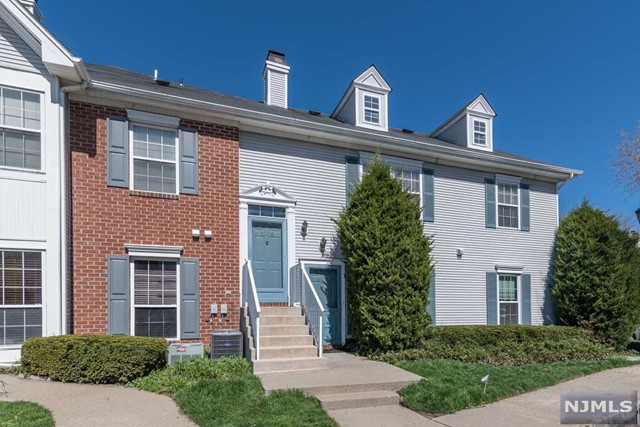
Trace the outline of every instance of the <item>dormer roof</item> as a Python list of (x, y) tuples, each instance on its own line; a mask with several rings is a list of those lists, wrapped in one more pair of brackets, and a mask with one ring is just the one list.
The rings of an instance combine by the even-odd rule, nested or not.
[(363, 87), (375, 91), (376, 89), (387, 94), (393, 90), (388, 83), (383, 77), (375, 65), (372, 64), (350, 83), (346, 91), (343, 95), (340, 101), (330, 116), (332, 118), (337, 118), (345, 105), (354, 91), (355, 87)]
[(472, 112), (491, 119), (497, 116), (497, 114), (492, 107), (483, 93), (479, 93), (472, 101), (468, 103), (450, 117), (433, 131), (431, 132), (430, 137), (436, 138), (446, 130), (449, 126), (453, 124), (463, 115), (468, 112)]

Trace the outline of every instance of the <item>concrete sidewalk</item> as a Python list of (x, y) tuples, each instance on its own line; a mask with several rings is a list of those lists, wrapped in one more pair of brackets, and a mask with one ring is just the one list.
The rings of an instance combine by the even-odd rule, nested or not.
[(144, 426), (165, 427), (196, 427), (189, 419), (180, 413), (179, 409), (171, 398), (164, 396), (135, 389), (114, 385), (75, 384), (36, 380), (26, 380), (10, 375), (0, 375), (0, 380), (5, 382), (8, 395), (0, 397), (0, 401), (12, 401), (23, 400), (37, 403), (52, 411), (57, 427), (139, 427)]
[(462, 411), (430, 420), (405, 408), (397, 406), (386, 406), (362, 409), (330, 411), (330, 415), (343, 427), (356, 427), (360, 426), (375, 427), (416, 427), (420, 426), (437, 427), (464, 427), (471, 426), (484, 427), (511, 427), (515, 425), (527, 427), (548, 426), (560, 426), (560, 393), (564, 390), (623, 391), (640, 389), (640, 365), (601, 372), (507, 399), (482, 407)]

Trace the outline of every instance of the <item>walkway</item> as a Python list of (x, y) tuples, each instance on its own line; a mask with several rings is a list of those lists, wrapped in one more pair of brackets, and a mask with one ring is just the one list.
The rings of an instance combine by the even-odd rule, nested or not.
[(526, 427), (551, 426), (558, 426), (560, 421), (560, 393), (566, 390), (623, 391), (640, 389), (640, 366), (628, 367), (605, 371), (566, 382), (547, 388), (524, 394), (481, 407), (462, 411), (430, 420), (405, 408), (397, 406), (383, 406), (372, 408), (332, 411), (330, 413), (342, 427), (360, 426), (375, 427), (464, 427), (471, 426), (484, 427), (511, 427), (515, 425)]
[(22, 400), (35, 402), (51, 410), (57, 427), (138, 427), (142, 426), (167, 427), (194, 427), (195, 425), (179, 412), (178, 408), (171, 398), (131, 388), (113, 385), (98, 385), (65, 383), (37, 380), (24, 380), (11, 375), (0, 375), (0, 380), (5, 382), (8, 395), (0, 396), (0, 401), (13, 401)]

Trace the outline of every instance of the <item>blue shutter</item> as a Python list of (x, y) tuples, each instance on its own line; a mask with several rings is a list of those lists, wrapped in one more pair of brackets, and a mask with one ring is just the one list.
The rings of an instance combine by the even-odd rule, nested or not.
[(199, 263), (198, 259), (190, 258), (181, 258), (180, 263), (180, 320), (181, 324), (180, 329), (180, 339), (199, 338)]
[(497, 273), (493, 272), (486, 272), (486, 294), (487, 316), (487, 325), (498, 325), (498, 303), (497, 299), (498, 293), (497, 286), (498, 288), (498, 277)]
[(198, 194), (198, 134), (196, 130), (180, 129), (179, 133), (180, 157), (180, 193), (189, 194)]
[(520, 207), (521, 215), (521, 231), (530, 231), (530, 188), (528, 184), (521, 184), (520, 187), (521, 209)]
[(523, 325), (531, 325), (531, 274), (522, 274), (520, 279), (521, 281), (520, 288), (521, 286), (521, 320)]
[(485, 214), (486, 228), (496, 228), (496, 188), (495, 179), (485, 179)]
[(129, 258), (125, 255), (114, 255), (108, 257), (108, 271), (107, 275), (108, 287), (108, 335), (130, 335), (130, 305), (129, 300), (130, 292), (129, 269)]
[(423, 209), (423, 221), (430, 222), (434, 222), (434, 171), (431, 169), (423, 168), (422, 171)]
[(110, 186), (129, 188), (129, 133), (128, 122), (126, 118), (116, 117), (111, 117), (107, 119), (107, 185)]
[(346, 166), (345, 173), (346, 185), (345, 189), (346, 193), (346, 203), (348, 206), (349, 200), (349, 195), (358, 182), (359, 180), (360, 169), (359, 158), (351, 156), (346, 156), (345, 161)]
[(434, 325), (436, 324), (436, 274), (435, 270), (432, 270), (429, 294), (429, 298), (428, 303), (427, 310), (430, 315), (432, 320), (431, 324)]

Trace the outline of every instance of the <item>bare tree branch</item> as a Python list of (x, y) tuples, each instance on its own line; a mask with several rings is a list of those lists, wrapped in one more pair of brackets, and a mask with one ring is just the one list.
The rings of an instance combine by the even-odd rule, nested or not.
[(640, 191), (640, 121), (637, 126), (635, 134), (631, 135), (626, 132), (620, 132), (620, 142), (616, 150), (616, 156), (612, 162), (612, 165), (615, 170), (617, 176), (616, 183), (624, 187), (626, 191), (632, 194)]

